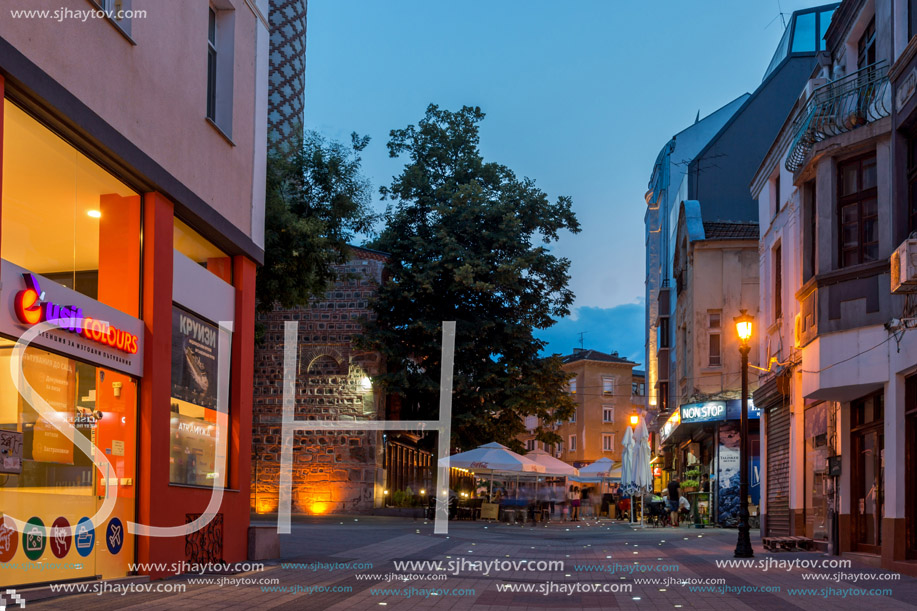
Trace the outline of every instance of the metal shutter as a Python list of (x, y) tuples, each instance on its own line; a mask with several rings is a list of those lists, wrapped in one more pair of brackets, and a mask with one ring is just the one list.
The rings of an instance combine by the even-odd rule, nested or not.
[(766, 536), (790, 536), (789, 490), (790, 486), (789, 444), (790, 440), (790, 414), (789, 405), (783, 404), (774, 407), (766, 413), (767, 475), (766, 485), (767, 489), (767, 515)]

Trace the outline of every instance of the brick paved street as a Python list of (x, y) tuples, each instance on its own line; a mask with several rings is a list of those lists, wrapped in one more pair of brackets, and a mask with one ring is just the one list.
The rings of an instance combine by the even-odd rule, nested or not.
[[(731, 559), (737, 532), (729, 530), (684, 528), (635, 530), (623, 523), (587, 522), (522, 527), (482, 522), (451, 522), (448, 536), (434, 536), (432, 523), (402, 518), (364, 517), (327, 517), (294, 521), (293, 534), (282, 539), (283, 562), (309, 563), (306, 568), (289, 568), (273, 562), (261, 572), (235, 575), (231, 578), (278, 579), (276, 585), (205, 585), (188, 582), (187, 576), (167, 582), (187, 585), (187, 591), (179, 594), (145, 593), (81, 595), (29, 603), (28, 609), (340, 609), (437, 609), (493, 611), (500, 609), (746, 609), (909, 609), (917, 607), (917, 580), (903, 576), (897, 581), (877, 580), (872, 577), (890, 573), (855, 565), (842, 569), (717, 568), (715, 560)], [(553, 570), (493, 570), (486, 576), (467, 569), (470, 561), (563, 561), (564, 566)], [(466, 562), (459, 574), (444, 580), (429, 579), (432, 569), (395, 569), (394, 561), (442, 561), (445, 568), (460, 566), (463, 558)], [(756, 561), (823, 560), (830, 557), (814, 552), (768, 554), (756, 543)], [(618, 592), (557, 592), (558, 587), (601, 586)], [(841, 570), (849, 576), (839, 581), (805, 579), (803, 575), (828, 574)], [(666, 578), (682, 580), (723, 579), (721, 583), (664, 584)], [(372, 568), (327, 568), (327, 563), (372, 563)], [(422, 574), (424, 580), (391, 581), (390, 574)], [(871, 588), (889, 588), (892, 594), (875, 597), (863, 594)], [(532, 592), (499, 591), (503, 586), (523, 587), (531, 583)], [(633, 566), (645, 572), (628, 574), (623, 568)], [(794, 588), (810, 588), (808, 593), (792, 592)], [(548, 596), (538, 590), (553, 587)], [(357, 575), (377, 577), (357, 580)], [(825, 588), (834, 588), (826, 597)]]

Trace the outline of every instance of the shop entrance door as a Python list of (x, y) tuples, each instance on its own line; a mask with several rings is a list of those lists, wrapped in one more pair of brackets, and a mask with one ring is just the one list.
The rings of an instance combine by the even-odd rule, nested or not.
[(878, 394), (851, 403), (852, 415), (852, 430), (851, 437), (854, 461), (851, 486), (853, 506), (851, 511), (854, 528), (853, 546), (855, 551), (877, 554), (881, 553), (881, 523), (884, 512), (884, 442), (882, 410), (882, 395)]

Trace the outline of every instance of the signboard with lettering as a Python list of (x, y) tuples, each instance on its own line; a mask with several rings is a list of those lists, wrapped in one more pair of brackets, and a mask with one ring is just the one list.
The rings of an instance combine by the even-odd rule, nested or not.
[(680, 411), (674, 411), (669, 418), (661, 428), (659, 434), (661, 442), (664, 442), (674, 431), (679, 425), (681, 421)]
[(5, 260), (0, 261), (0, 276), (3, 280), (0, 292), (0, 333), (16, 338), (39, 323), (53, 322), (61, 327), (43, 331), (31, 340), (31, 344), (67, 354), (73, 358), (136, 376), (142, 375), (143, 364), (142, 357), (143, 324), (140, 320)]
[[(681, 423), (712, 422), (730, 420), (739, 420), (741, 416), (741, 403), (739, 399), (719, 400), (696, 403), (684, 404), (680, 407)], [(750, 398), (748, 404), (748, 419), (760, 419), (760, 409), (755, 406)]]
[(724, 420), (726, 413), (726, 401), (707, 401), (709, 402), (685, 404), (680, 407), (681, 417), (681, 422), (685, 423), (696, 422), (704, 422)]
[(183, 310), (173, 306), (172, 375), (172, 397), (187, 402), (210, 409), (217, 409), (217, 346), (219, 330), (217, 326)]

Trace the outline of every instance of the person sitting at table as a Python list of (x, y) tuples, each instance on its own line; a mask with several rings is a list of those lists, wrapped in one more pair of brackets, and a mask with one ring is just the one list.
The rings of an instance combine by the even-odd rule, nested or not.
[(681, 520), (685, 520), (689, 517), (691, 509), (691, 504), (685, 496), (680, 496), (679, 501), (679, 516)]

